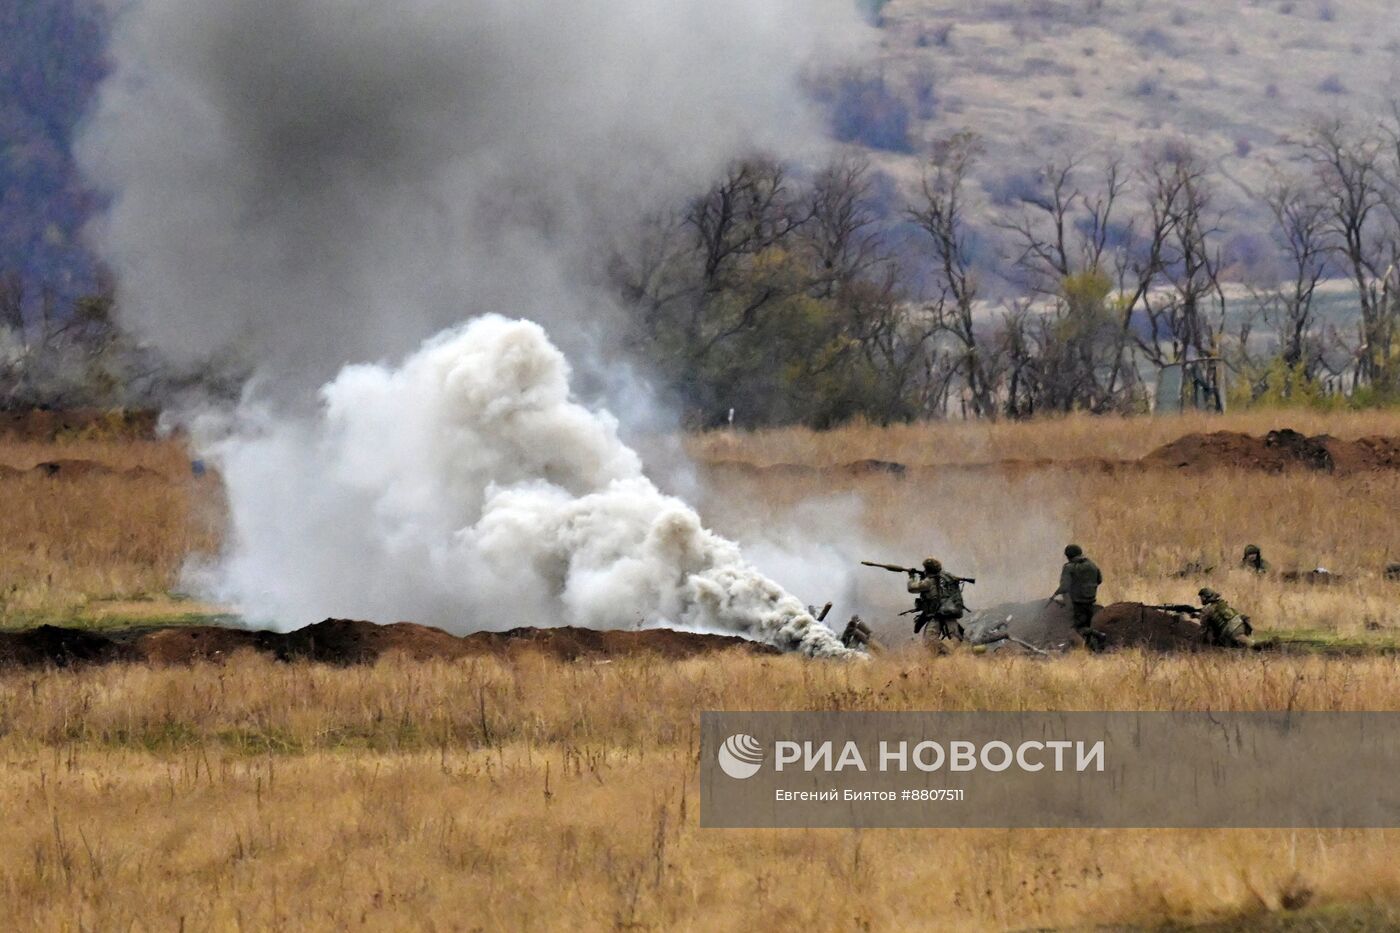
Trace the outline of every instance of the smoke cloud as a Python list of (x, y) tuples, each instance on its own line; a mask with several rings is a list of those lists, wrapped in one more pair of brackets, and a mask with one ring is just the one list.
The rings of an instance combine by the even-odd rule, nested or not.
[(381, 619), (408, 618), (459, 631), (568, 623), (591, 628), (670, 626), (734, 633), (819, 657), (846, 654), (830, 630), (812, 620), (798, 600), (749, 566), (735, 544), (705, 530), (693, 509), (661, 492), (644, 476), (637, 455), (619, 440), (615, 419), (582, 406), (570, 396), (568, 364), (538, 325), (487, 315), (432, 339), (397, 368), (373, 365), (350, 366), (323, 389), (319, 414), (299, 420), (244, 411), (239, 431), (211, 448), (226, 474), (231, 506), (231, 551), (206, 582), (252, 617), (278, 624), (327, 614)]
[(570, 354), (606, 343), (611, 302), (593, 283), (609, 242), (632, 228), (639, 216), (707, 183), (728, 160), (757, 146), (790, 153), (820, 137), (798, 87), (801, 70), (815, 57), (849, 49), (858, 29), (850, 0), (606, 0), (571, 4), (542, 0), (111, 0), (118, 8), (111, 55), (114, 65), (80, 143), (81, 163), (112, 204), (92, 234), (118, 276), (124, 322), (178, 360), (194, 361), (232, 347), (280, 383), (314, 388), (347, 362), (399, 357), (427, 335), (476, 313), (500, 312), (541, 321)]
[(703, 529), (696, 512), (650, 483), (612, 416), (575, 400), (562, 350), (629, 416), (649, 408), (613, 347), (618, 308), (600, 282), (611, 244), (627, 239), (643, 216), (708, 183), (731, 159), (757, 148), (791, 155), (822, 142), (799, 85), (805, 66), (851, 52), (863, 32), (849, 0), (605, 0), (573, 4), (534, 0), (110, 0), (117, 13), (109, 76), (79, 144), (80, 163), (111, 203), (91, 234), (117, 275), (123, 323), (180, 363), (235, 352), (258, 373), (238, 411), (199, 418), (201, 442), (227, 483), (232, 529), (225, 558), (197, 574), (205, 589), (259, 619), (294, 625), (329, 615), (414, 619), (458, 630), (563, 623), (599, 627), (664, 624), (730, 631), (817, 656), (844, 654), (833, 635), (742, 557), (736, 545)]

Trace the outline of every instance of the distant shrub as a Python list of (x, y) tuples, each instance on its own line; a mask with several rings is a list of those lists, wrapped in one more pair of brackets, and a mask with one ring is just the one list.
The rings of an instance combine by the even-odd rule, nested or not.
[(934, 77), (930, 70), (920, 70), (912, 79), (911, 86), (916, 112), (919, 119), (924, 120), (931, 120), (936, 116), (938, 107), (938, 99)]
[(857, 143), (881, 150), (905, 153), (911, 152), (910, 129), (911, 117), (910, 106), (889, 88), (883, 76), (845, 71), (828, 79), (817, 88), (814, 96), (826, 106), (833, 135), (842, 142)]
[(1332, 22), (1336, 20), (1337, 16), (1337, 12), (1333, 4), (1325, 1), (1319, 5), (1318, 12), (1319, 19), (1325, 22)]
[(873, 26), (881, 27), (885, 24), (882, 11), (888, 0), (857, 0), (857, 7), (861, 15)]
[(1234, 149), (1236, 156), (1240, 158), (1247, 158), (1252, 152), (1252, 143), (1248, 138), (1241, 137), (1236, 139)]
[(1322, 93), (1333, 95), (1342, 95), (1347, 93), (1347, 89), (1338, 75), (1334, 73), (1325, 77), (1317, 86), (1317, 90)]

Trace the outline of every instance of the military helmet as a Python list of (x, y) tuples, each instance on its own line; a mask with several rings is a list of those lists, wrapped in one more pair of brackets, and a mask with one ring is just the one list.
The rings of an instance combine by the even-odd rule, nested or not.
[(1083, 555), (1083, 551), (1081, 547), (1076, 544), (1070, 544), (1065, 548), (1064, 553), (1066, 558), (1073, 559)]
[(1260, 547), (1254, 544), (1248, 544), (1244, 549), (1244, 556), (1256, 556), (1261, 554)]
[(1221, 598), (1219, 593), (1208, 587), (1202, 587), (1198, 592), (1199, 597), (1203, 603), (1209, 603), (1217, 601)]
[(922, 563), (926, 571), (934, 573), (938, 573), (942, 571), (942, 564), (937, 558), (931, 557), (926, 557)]

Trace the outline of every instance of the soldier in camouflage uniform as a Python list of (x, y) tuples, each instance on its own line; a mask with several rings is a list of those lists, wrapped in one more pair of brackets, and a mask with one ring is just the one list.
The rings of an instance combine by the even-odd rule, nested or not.
[(1063, 602), (1062, 596), (1068, 599), (1072, 608), (1074, 629), (1080, 636), (1089, 650), (1097, 651), (1105, 647), (1107, 639), (1104, 634), (1093, 629), (1091, 625), (1097, 603), (1097, 590), (1103, 579), (1100, 569), (1086, 556), (1077, 544), (1069, 544), (1064, 551), (1067, 561), (1062, 570), (1059, 586), (1051, 600)]
[(1198, 594), (1203, 606), (1199, 619), (1207, 643), (1219, 647), (1235, 647), (1252, 648), (1252, 628), (1247, 617), (1243, 616), (1226, 602), (1219, 593), (1209, 588), (1202, 588)]
[(1267, 573), (1271, 569), (1271, 565), (1263, 559), (1260, 548), (1256, 545), (1250, 544), (1245, 547), (1241, 563), (1242, 568), (1261, 574)]
[(963, 630), (959, 622), (965, 611), (960, 583), (956, 577), (944, 572), (941, 562), (934, 557), (924, 559), (922, 573), (913, 570), (909, 571), (908, 592), (916, 595), (914, 632), (918, 634), (931, 622), (938, 622), (938, 639), (943, 640), (954, 637), (963, 640)]

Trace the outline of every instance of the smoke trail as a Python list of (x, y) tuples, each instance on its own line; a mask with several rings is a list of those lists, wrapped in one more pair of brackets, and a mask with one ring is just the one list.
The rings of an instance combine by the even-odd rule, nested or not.
[(385, 619), (406, 617), (461, 631), (553, 623), (608, 629), (663, 624), (734, 633), (819, 657), (846, 654), (830, 630), (811, 619), (798, 601), (745, 563), (736, 545), (705, 530), (692, 508), (662, 493), (643, 475), (638, 457), (619, 440), (612, 416), (588, 410), (570, 397), (568, 364), (538, 325), (488, 315), (432, 339), (397, 368), (373, 365), (350, 366), (322, 390), (322, 410), (307, 420), (250, 418), (233, 438), (214, 445), (231, 495), (231, 555), (209, 581), (254, 618), (301, 620), (327, 614)]

